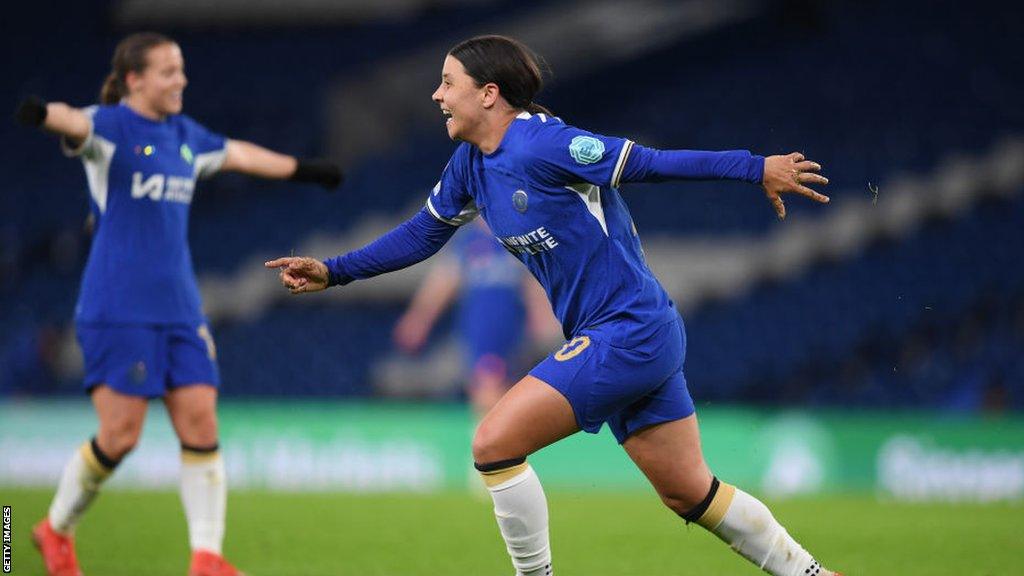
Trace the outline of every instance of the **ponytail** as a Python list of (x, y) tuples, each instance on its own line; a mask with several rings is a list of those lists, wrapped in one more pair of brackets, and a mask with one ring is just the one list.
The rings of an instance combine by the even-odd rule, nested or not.
[(525, 110), (531, 114), (545, 114), (554, 118), (555, 114), (545, 107), (541, 105), (534, 102), (530, 102), (525, 109)]
[(123, 82), (119, 80), (115, 72), (110, 72), (105, 79), (101, 88), (99, 100), (101, 104), (115, 104), (119, 102), (124, 98), (126, 90), (124, 89)]

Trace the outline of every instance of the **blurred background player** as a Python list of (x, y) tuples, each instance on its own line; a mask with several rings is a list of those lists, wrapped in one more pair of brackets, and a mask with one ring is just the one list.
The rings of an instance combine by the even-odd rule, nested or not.
[(514, 380), (521, 377), (524, 364), (536, 345), (543, 346), (559, 338), (559, 328), (541, 287), (495, 239), (481, 218), (455, 236), (450, 252), (443, 254), (430, 270), (394, 329), (394, 341), (401, 350), (410, 354), (420, 351), (426, 343), (434, 325), (452, 303), (456, 301), (457, 313), (455, 323), (462, 352), (467, 395), (478, 420), (497, 402)]
[(189, 576), (228, 576), (240, 573), (221, 556), (226, 504), (226, 478), (218, 443), (216, 404), (219, 377), (214, 340), (204, 318), (187, 240), (188, 216), (196, 181), (226, 170), (264, 178), (312, 182), (334, 190), (342, 181), (341, 170), (326, 161), (304, 161), (214, 133), (181, 113), (186, 77), (181, 49), (172, 39), (156, 33), (137, 33), (124, 38), (115, 49), (111, 71), (102, 88), (99, 105), (81, 109), (32, 97), (23, 101), (16, 114), (18, 121), (61, 136), (64, 153), (82, 159), (89, 184), (91, 211), (97, 226), (76, 309), (76, 330), (85, 357), (85, 384), (99, 420), (99, 431), (73, 454), (65, 467), (48, 514), (32, 531), (50, 576), (79, 576), (73, 536), (75, 527), (107, 479), (138, 442), (149, 400), (162, 397), (181, 446), (181, 498), (187, 519), (192, 556)]
[(761, 157), (744, 150), (717, 152), (649, 149), (626, 139), (602, 136), (569, 126), (533, 101), (543, 84), (537, 58), (521, 43), (503, 36), (476, 36), (449, 50), (433, 100), (441, 109), (449, 137), (460, 143), (421, 212), (364, 248), (321, 262), (311, 258), (278, 258), (265, 266), (280, 269), (281, 282), (294, 294), (317, 291), (407, 267), (434, 255), (460, 227), (482, 214), (497, 238), (529, 268), (548, 294), (568, 342), (516, 384), (483, 419), (473, 440), (473, 458), (493, 498), (495, 516), (518, 576), (552, 576), (546, 494), (525, 457), (581, 430), (596, 434), (605, 423), (666, 505), (681, 517), (712, 532), (747, 560), (774, 576), (832, 576), (783, 527), (760, 500), (712, 475), (703, 457), (696, 415), (683, 371), (687, 338), (676, 307), (646, 264), (635, 225), (617, 189), (623, 183), (725, 179), (760, 184), (780, 219), (787, 215), (781, 194), (796, 194), (824, 204), (830, 200), (806, 186), (828, 184), (818, 165), (799, 154)]

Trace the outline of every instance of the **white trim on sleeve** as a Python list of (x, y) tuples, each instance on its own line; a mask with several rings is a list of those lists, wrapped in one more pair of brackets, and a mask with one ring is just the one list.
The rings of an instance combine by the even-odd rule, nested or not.
[(203, 179), (211, 177), (217, 173), (221, 168), (226, 158), (227, 144), (225, 140), (225, 147), (219, 150), (204, 153), (196, 155), (194, 163), (194, 174), (196, 179)]
[(474, 219), (478, 214), (478, 210), (474, 202), (472, 201), (465, 205), (457, 216), (453, 218), (446, 218), (440, 215), (433, 205), (430, 197), (427, 198), (426, 207), (433, 217), (447, 224), (458, 227), (468, 223)]
[(91, 197), (97, 205), (101, 214), (105, 213), (107, 206), (109, 187), (109, 172), (111, 161), (116, 149), (116, 145), (100, 136), (93, 134), (90, 138), (93, 151), (88, 158), (83, 157), (83, 164), (85, 169)]
[(610, 184), (612, 188), (618, 188), (630, 152), (635, 142), (628, 140), (626, 140), (623, 145), (616, 164), (613, 170), (612, 176)]

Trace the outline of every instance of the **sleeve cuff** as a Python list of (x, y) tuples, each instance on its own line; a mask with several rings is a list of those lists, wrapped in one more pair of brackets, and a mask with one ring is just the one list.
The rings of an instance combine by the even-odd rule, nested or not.
[(337, 286), (342, 286), (351, 282), (356, 279), (352, 277), (340, 270), (340, 257), (336, 258), (330, 259), (322, 261), (329, 271), (328, 287)]
[(218, 173), (221, 169), (226, 158), (227, 150), (226, 145), (222, 149), (204, 153), (197, 155), (194, 160), (195, 172), (197, 178), (204, 179), (211, 177)]
[(762, 184), (764, 175), (765, 156), (752, 155), (748, 166), (747, 181), (753, 184)]
[(72, 146), (66, 136), (61, 136), (59, 141), (62, 153), (67, 157), (72, 158), (79, 157), (86, 153), (94, 141), (95, 129), (95, 116), (98, 106), (90, 106), (82, 110), (90, 119), (88, 135), (76, 146)]
[(60, 136), (60, 145), (62, 153), (67, 157), (71, 158), (80, 157), (87, 150), (93, 139), (93, 134), (91, 128), (89, 134), (89, 135), (76, 146), (72, 146), (66, 136)]

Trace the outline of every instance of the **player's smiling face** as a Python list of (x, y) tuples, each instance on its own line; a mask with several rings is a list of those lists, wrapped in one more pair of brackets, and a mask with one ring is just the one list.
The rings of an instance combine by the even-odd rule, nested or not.
[(133, 104), (140, 106), (144, 115), (155, 115), (162, 118), (168, 115), (180, 113), (183, 105), (183, 92), (188, 82), (184, 70), (184, 60), (179, 46), (174, 43), (165, 43), (152, 47), (147, 53), (147, 66), (140, 74), (130, 73), (128, 78), (130, 97), (134, 100)]
[(446, 119), (446, 126), (449, 137), (453, 139), (471, 141), (470, 137), (480, 125), (485, 109), (482, 103), (483, 88), (478, 86), (473, 78), (467, 74), (462, 63), (449, 54), (444, 61), (441, 83), (431, 97), (439, 105), (442, 113)]

